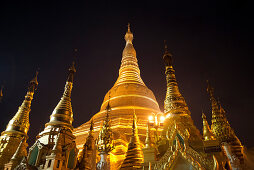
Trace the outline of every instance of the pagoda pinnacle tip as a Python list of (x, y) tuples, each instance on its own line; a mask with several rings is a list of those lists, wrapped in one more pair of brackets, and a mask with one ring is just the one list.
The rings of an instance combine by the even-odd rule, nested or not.
[(74, 73), (76, 72), (75, 63), (73, 60), (71, 67), (69, 69), (69, 75), (67, 81), (69, 82), (73, 82)]
[(168, 52), (168, 47), (165, 39), (164, 41), (164, 52), (163, 59), (166, 66), (172, 66), (172, 54)]
[(127, 43), (132, 43), (133, 37), (133, 35), (130, 29), (130, 23), (128, 23), (128, 30), (125, 35), (126, 44)]
[(33, 91), (36, 90), (36, 89), (38, 85), (38, 79), (37, 81), (38, 73), (38, 69), (35, 74), (35, 76), (29, 83), (29, 88), (28, 86), (29, 91)]

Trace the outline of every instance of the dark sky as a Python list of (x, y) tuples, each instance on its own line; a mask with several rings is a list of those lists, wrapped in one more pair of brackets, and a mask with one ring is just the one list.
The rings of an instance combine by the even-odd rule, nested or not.
[(235, 132), (245, 146), (252, 147), (254, 142), (254, 120), (253, 105), (254, 101), (253, 58), (253, 12), (252, 4), (246, 1), (237, 2), (231, 0), (227, 1), (203, 0), (192, 1), (186, 0), (175, 0), (166, 2), (152, 1), (123, 1), (119, 2), (101, 1), (72, 1), (68, 3), (61, 1), (47, 3), (11, 1), (0, 4), (0, 84), (4, 86), (4, 98), (0, 106), (1, 113), (0, 130), (4, 130), (9, 120), (13, 117), (23, 100), (27, 90), (27, 84), (34, 75), (35, 71), (39, 68), (39, 86), (34, 97), (30, 119), (29, 141), (30, 145), (35, 140), (35, 136), (44, 128), (44, 124), (48, 122), (50, 115), (60, 99), (63, 91), (67, 75), (67, 70), (73, 59), (74, 54), (73, 49), (78, 48), (77, 67), (77, 73), (75, 77), (72, 100), (74, 115), (74, 126), (76, 127), (87, 121), (99, 110), (105, 94), (112, 87), (118, 76), (118, 71), (125, 42), (123, 38), (127, 28), (127, 23), (131, 22), (131, 29), (134, 34), (134, 46), (137, 52), (142, 78), (146, 84), (154, 93), (162, 110), (165, 96), (166, 86), (162, 57), (163, 51), (163, 39), (167, 40), (169, 49), (173, 56), (175, 70), (181, 93), (185, 98), (190, 109), (195, 124), (200, 130), (202, 126), (201, 110), (203, 109), (210, 120), (211, 110), (209, 99), (206, 90), (206, 82), (208, 78), (215, 89), (215, 94), (220, 100), (222, 105), (226, 111), (228, 119)]

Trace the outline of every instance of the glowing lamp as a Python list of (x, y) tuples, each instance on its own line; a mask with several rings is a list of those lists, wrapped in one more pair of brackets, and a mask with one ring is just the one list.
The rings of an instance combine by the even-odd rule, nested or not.
[(163, 123), (165, 119), (165, 117), (164, 116), (160, 116), (160, 122)]
[(153, 116), (149, 116), (148, 119), (150, 121), (154, 120), (153, 119)]

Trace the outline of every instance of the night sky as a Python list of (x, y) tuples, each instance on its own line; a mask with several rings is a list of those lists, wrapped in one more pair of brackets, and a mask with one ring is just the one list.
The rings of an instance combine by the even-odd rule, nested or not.
[(34, 97), (30, 117), (29, 144), (33, 143), (37, 134), (44, 129), (44, 124), (49, 121), (49, 117), (62, 95), (67, 75), (67, 71), (74, 57), (74, 49), (78, 48), (77, 59), (77, 72), (75, 76), (72, 98), (74, 117), (73, 126), (77, 127), (86, 122), (99, 110), (105, 94), (113, 85), (117, 78), (124, 46), (125, 46), (124, 35), (127, 30), (127, 23), (130, 22), (132, 31), (134, 35), (134, 46), (136, 51), (142, 78), (148, 87), (153, 91), (162, 110), (165, 96), (166, 86), (162, 57), (163, 53), (163, 40), (167, 40), (169, 51), (173, 54), (174, 68), (181, 93), (185, 98), (191, 112), (195, 124), (201, 131), (202, 127), (201, 110), (205, 112), (210, 122), (211, 110), (209, 98), (206, 92), (206, 79), (210, 81), (215, 90), (215, 95), (220, 101), (227, 113), (227, 117), (236, 134), (244, 145), (248, 147), (253, 147), (254, 139), (254, 120), (253, 105), (254, 101), (253, 58), (254, 45), (253, 40), (253, 5), (246, 1), (239, 2), (231, 1), (199, 0), (195, 1), (183, 0), (165, 2), (151, 1), (126, 1), (116, 2), (84, 1), (80, 4), (77, 0), (66, 3), (62, 1), (47, 3), (12, 1), (0, 4), (0, 85), (4, 85), (4, 97), (0, 107), (0, 131), (4, 130), (9, 120), (14, 116), (22, 102), (26, 93), (28, 82), (33, 78), (35, 71), (39, 69), (39, 85)]

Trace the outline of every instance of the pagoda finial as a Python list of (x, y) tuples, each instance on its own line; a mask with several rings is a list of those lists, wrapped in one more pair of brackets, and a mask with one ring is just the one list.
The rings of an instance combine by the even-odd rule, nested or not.
[(172, 54), (168, 52), (168, 48), (166, 40), (164, 40), (164, 53), (163, 57), (164, 63), (166, 66), (172, 66)]
[(205, 115), (202, 111), (203, 126), (203, 137), (205, 141), (211, 140), (215, 140), (215, 138), (212, 132), (211, 131)]
[(130, 29), (130, 23), (128, 23), (128, 29), (125, 35), (126, 44), (128, 44), (128, 43), (132, 44), (133, 39), (133, 35)]
[(130, 28), (130, 23), (128, 23), (128, 32), (131, 33)]

